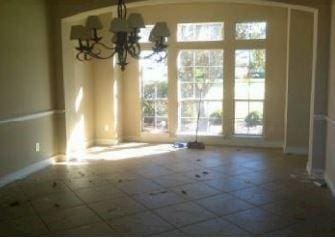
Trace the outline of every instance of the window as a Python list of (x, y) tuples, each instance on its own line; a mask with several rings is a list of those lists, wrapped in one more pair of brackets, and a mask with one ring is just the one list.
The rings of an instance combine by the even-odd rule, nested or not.
[[(166, 61), (160, 62), (159, 63), (154, 60), (150, 59), (140, 59), (140, 71), (142, 103), (142, 131), (147, 132), (166, 132), (168, 128), (168, 89), (167, 66)], [(147, 56), (150, 52), (148, 51), (142, 51), (143, 56)]]
[[(206, 134), (217, 134), (222, 133), (222, 111), (223, 89), (223, 50), (181, 50), (178, 57), (178, 71), (179, 93), (179, 131), (183, 133), (195, 133), (197, 122), (198, 111), (200, 107), (199, 133)], [(200, 98), (203, 100), (199, 103)]]
[(181, 42), (204, 41), (219, 41), (223, 40), (224, 24), (221, 22), (217, 23), (188, 23), (178, 24), (178, 41)]
[(255, 22), (251, 23), (237, 23), (236, 26), (236, 39), (241, 40), (261, 40), (266, 39), (267, 35), (267, 23), (265, 22)]
[(235, 59), (235, 134), (248, 135), (263, 135), (263, 113), (265, 89), (265, 72), (266, 52), (264, 49), (256, 50), (236, 50)]
[(145, 28), (141, 28), (139, 33), (139, 37), (140, 37), (139, 43), (147, 43), (151, 42), (149, 40), (150, 33), (154, 26), (155, 25), (146, 25)]

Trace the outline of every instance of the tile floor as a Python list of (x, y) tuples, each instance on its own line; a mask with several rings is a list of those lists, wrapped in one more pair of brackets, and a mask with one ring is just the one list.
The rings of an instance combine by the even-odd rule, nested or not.
[(88, 150), (81, 160), (56, 163), (52, 166), (31, 176), (0, 189), (0, 236), (188, 236), (335, 236), (335, 202), (328, 189), (314, 186), (305, 176), (306, 157), (286, 156), (279, 150), (221, 147), (209, 147), (205, 150), (174, 149), (169, 145), (156, 145), (128, 143), (112, 147), (95, 147)]

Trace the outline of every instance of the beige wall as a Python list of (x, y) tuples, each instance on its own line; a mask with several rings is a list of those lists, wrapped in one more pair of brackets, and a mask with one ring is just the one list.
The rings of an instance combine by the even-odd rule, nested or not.
[[(3, 48), (0, 57), (0, 163), (0, 177), (50, 157), (58, 153), (56, 128), (57, 124), (57, 115), (49, 115), (36, 119), (28, 119), (17, 122), (10, 121), (15, 117), (19, 117), (45, 111), (53, 110), (55, 108), (54, 91), (53, 92), (54, 83), (52, 61), (53, 56), (50, 51), (51, 47), (51, 42), (49, 38), (52, 34), (50, 25), (49, 10), (44, 0), (2, 0), (0, 3), (0, 27), (2, 32), (0, 40), (0, 44)], [(40, 152), (35, 152), (35, 143), (40, 142)], [(5, 118), (7, 122), (1, 122)]]
[(330, 52), (331, 56), (330, 65), (330, 76), (328, 92), (328, 113), (327, 136), (327, 151), (326, 170), (325, 174), (329, 185), (332, 189), (335, 196), (335, 0), (332, 3), (332, 13), (331, 30), (332, 28), (331, 37), (331, 48)]
[[(217, 144), (234, 142), (243, 143), (232, 136), (233, 132), (234, 113), (233, 102), (234, 49), (259, 49), (267, 48), (267, 62), (266, 69), (267, 73), (266, 84), (265, 117), (265, 130), (264, 141), (282, 146), (284, 131), (285, 89), (286, 73), (287, 10), (283, 8), (268, 7), (243, 4), (203, 3), (196, 4), (175, 4), (133, 8), (129, 9), (130, 12), (138, 12), (142, 13), (147, 24), (152, 24), (163, 19), (168, 22), (172, 35), (169, 40), (169, 136), (164, 136), (160, 135), (148, 137), (146, 134), (142, 134), (140, 126), (141, 118), (141, 109), (140, 105), (138, 65), (138, 61), (131, 61), (126, 70), (123, 81), (124, 86), (123, 97), (123, 124), (127, 126), (123, 128), (123, 135), (125, 140), (148, 140), (152, 141), (161, 140), (167, 140), (172, 141), (176, 139), (178, 109), (177, 94), (177, 86), (176, 61), (179, 49), (190, 48), (224, 49), (225, 53), (225, 78), (224, 89), (225, 87), (224, 111), (225, 137), (220, 136), (212, 139), (202, 138), (205, 142)], [(184, 22), (202, 22), (223, 21), (225, 24), (225, 41), (220, 43), (214, 42), (184, 44), (176, 42), (176, 30), (177, 23)], [(233, 41), (233, 23), (240, 21), (261, 21), (264, 20), (268, 22), (268, 38), (265, 42), (257, 41), (251, 41), (243, 44)], [(259, 142), (260, 138), (253, 141)]]
[[(120, 104), (121, 90), (120, 85), (121, 79), (119, 68), (115, 66), (113, 59), (102, 60), (104, 61), (96, 60), (94, 63), (94, 93), (95, 107), (94, 111), (95, 117), (95, 140), (97, 144), (108, 144), (115, 143), (121, 140), (121, 116), (120, 111), (121, 109)], [(109, 26), (112, 19), (112, 14), (110, 13), (99, 16), (104, 24), (104, 29), (102, 32), (103, 39), (105, 44), (110, 45), (110, 37)], [(108, 55), (109, 51), (103, 51), (103, 55)]]
[(314, 15), (315, 14), (296, 10), (292, 10), (290, 18), (289, 37), (289, 48), (288, 69), (286, 111), (285, 143), (284, 147), (286, 152), (293, 152), (306, 153), (307, 155), (309, 144), (310, 111), (311, 90), (312, 82), (313, 54), (313, 44), (314, 22)]
[(63, 57), (64, 73), (63, 77), (64, 81), (65, 109), (66, 114), (65, 118), (66, 126), (66, 153), (71, 157), (81, 153), (86, 147), (92, 145), (95, 138), (94, 119), (95, 121), (94, 110), (94, 68), (93, 70), (94, 62), (92, 61), (78, 61), (76, 58), (76, 52), (75, 48), (78, 43), (74, 41), (70, 41), (70, 31), (71, 25), (84, 24), (83, 20), (78, 22), (67, 22), (63, 28)]

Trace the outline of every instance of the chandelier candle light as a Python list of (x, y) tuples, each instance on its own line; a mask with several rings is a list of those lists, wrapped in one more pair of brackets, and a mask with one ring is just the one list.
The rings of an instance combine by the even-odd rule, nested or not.
[[(112, 20), (110, 27), (110, 31), (113, 35), (111, 41), (113, 45), (109, 46), (101, 42), (103, 37), (99, 37), (99, 31), (104, 27), (97, 16), (89, 16), (86, 21), (86, 26), (78, 25), (72, 26), (70, 40), (78, 40), (78, 47), (76, 47), (77, 53), (76, 58), (81, 61), (87, 61), (93, 59), (93, 58), (102, 60), (112, 58), (117, 53), (118, 64), (123, 72), (128, 63), (127, 60), (128, 54), (135, 59), (140, 59), (141, 51), (139, 40), (141, 39), (139, 35), (141, 28), (145, 28), (144, 21), (142, 15), (137, 13), (131, 13), (127, 19), (127, 9), (125, 4), (125, 0), (119, 0), (117, 8), (117, 17)], [(153, 43), (152, 53), (144, 58), (149, 58), (155, 56), (159, 56), (155, 59), (159, 62), (166, 58), (167, 54), (167, 47), (166, 40), (171, 35), (166, 22), (159, 22), (155, 24), (149, 36), (149, 41)], [(102, 55), (100, 46), (110, 53), (106, 55)]]

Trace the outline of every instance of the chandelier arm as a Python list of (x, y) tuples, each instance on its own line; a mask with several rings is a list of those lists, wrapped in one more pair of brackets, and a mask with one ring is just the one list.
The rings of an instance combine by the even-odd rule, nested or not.
[(76, 59), (83, 62), (84, 60), (85, 62), (84, 58), (81, 58), (81, 54), (82, 55), (85, 53), (82, 51), (78, 52), (76, 55)]
[(141, 48), (139, 44), (137, 43), (133, 44), (131, 44), (127, 46), (127, 50), (132, 57), (136, 59), (139, 59), (141, 51)]
[(121, 18), (122, 16), (122, 0), (119, 0), (118, 3), (118, 8), (117, 6), (118, 12), (118, 18)]
[(127, 8), (124, 0), (120, 0), (122, 1), (122, 7), (123, 5), (124, 14), (123, 16), (126, 20), (127, 14)]
[(109, 59), (113, 57), (114, 57), (114, 56), (116, 53), (116, 51), (113, 51), (110, 55), (106, 56), (101, 56), (98, 54), (94, 54), (96, 53), (90, 52), (89, 55), (93, 58), (103, 60)]
[(101, 42), (96, 42), (92, 45), (92, 49), (93, 48), (97, 45), (104, 47), (106, 49), (111, 50), (115, 50), (115, 47), (112, 47), (108, 46), (105, 44)]

